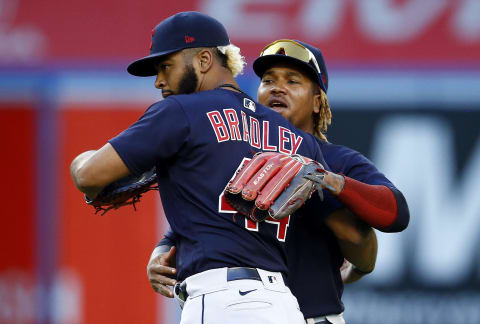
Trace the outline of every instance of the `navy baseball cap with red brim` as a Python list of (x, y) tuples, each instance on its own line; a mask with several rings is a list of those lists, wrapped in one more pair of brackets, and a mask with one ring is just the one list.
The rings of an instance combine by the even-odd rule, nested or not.
[(298, 43), (310, 51), (316, 60), (320, 71), (318, 71), (312, 62), (308, 62), (308, 63), (291, 56), (284, 52), (280, 52), (276, 54), (262, 55), (255, 60), (253, 64), (253, 70), (261, 79), (263, 75), (272, 65), (285, 62), (294, 64), (303, 68), (311, 77), (326, 93), (328, 89), (328, 74), (324, 58), (320, 50), (317, 48), (307, 43), (296, 40), (288, 40), (290, 41)]
[(181, 12), (167, 18), (157, 25), (152, 31), (152, 41), (149, 55), (133, 62), (126, 68), (130, 74), (143, 77), (156, 75), (157, 71), (155, 67), (155, 63), (159, 58), (179, 51), (188, 48), (210, 47), (225, 46), (231, 44), (225, 28), (219, 21), (207, 15), (197, 12)]

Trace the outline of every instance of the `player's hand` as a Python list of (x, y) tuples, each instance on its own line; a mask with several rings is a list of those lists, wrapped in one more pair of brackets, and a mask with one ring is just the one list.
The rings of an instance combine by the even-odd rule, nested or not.
[(340, 268), (341, 277), (343, 282), (345, 283), (345, 282), (348, 278), (349, 275), (352, 268), (352, 265), (348, 260), (344, 259), (344, 261), (341, 267)]
[(343, 176), (330, 171), (326, 171), (325, 174), (324, 181), (322, 185), (323, 190), (324, 189), (328, 189), (331, 193), (335, 195), (339, 195), (342, 190), (345, 183), (345, 179)]
[(175, 267), (175, 259), (176, 249), (173, 245), (168, 252), (163, 252), (157, 247), (153, 252), (147, 266), (147, 275), (152, 287), (157, 293), (170, 298), (174, 297), (172, 288), (176, 283), (176, 277), (177, 271)]

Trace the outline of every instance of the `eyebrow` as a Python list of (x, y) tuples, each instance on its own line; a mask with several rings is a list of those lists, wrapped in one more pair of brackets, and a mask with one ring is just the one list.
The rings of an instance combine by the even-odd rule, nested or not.
[(174, 54), (177, 54), (175, 53), (171, 53), (173, 54), (169, 54), (156, 59), (154, 63), (155, 66), (158, 66), (160, 64), (169, 63), (173, 63), (173, 62), (172, 58)]
[(288, 77), (289, 76), (294, 76), (300, 77), (304, 76), (300, 73), (298, 72), (294, 72), (290, 71), (286, 73)]
[(157, 65), (164, 63), (172, 61), (169, 59), (171, 58), (166, 57), (164, 58), (159, 59), (154, 63)]
[[(293, 76), (298, 77), (302, 77), (302, 74), (298, 72), (293, 71), (289, 71), (285, 73), (288, 77), (292, 77)], [(265, 72), (263, 76), (272, 76), (276, 73), (271, 70), (269, 70)]]

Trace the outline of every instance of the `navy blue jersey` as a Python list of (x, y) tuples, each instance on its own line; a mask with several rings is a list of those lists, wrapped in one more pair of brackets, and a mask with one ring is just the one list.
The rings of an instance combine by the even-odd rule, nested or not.
[[(341, 300), (343, 289), (343, 284), (339, 270), (344, 260), (336, 238), (323, 221), (323, 217), (318, 217), (318, 209), (308, 201), (304, 207), (297, 212), (295, 216), (296, 220), (292, 225), (287, 242), (287, 252), (290, 275), (288, 279), (291, 290), (297, 298), (302, 312), (306, 318), (341, 313), (345, 309)], [(362, 154), (344, 146), (333, 144), (318, 140), (325, 159), (333, 172), (342, 174), (367, 184), (376, 185), (383, 185), (391, 188), (395, 188), (391, 182)]]
[(196, 273), (215, 268), (241, 266), (256, 267), (271, 271), (287, 272), (285, 244), (287, 230), (293, 222), (290, 217), (277, 221), (270, 220), (259, 224), (247, 221), (243, 216), (232, 213), (231, 208), (223, 203), (222, 192), (241, 162), (252, 157), (257, 151), (276, 151), (288, 154), (296, 153), (309, 157), (326, 165), (316, 140), (312, 135), (299, 131), (277, 113), (256, 103), (245, 94), (223, 89), (217, 89), (192, 94), (171, 96), (152, 105), (136, 123), (109, 141), (132, 173), (139, 174), (156, 166), (161, 199), (167, 219), (177, 238), (178, 270), (178, 279), (181, 280)]
[[(345, 309), (341, 300), (343, 292), (343, 284), (339, 270), (343, 262), (343, 257), (336, 238), (329, 228), (323, 223), (324, 215), (330, 213), (336, 208), (342, 207), (341, 202), (332, 203), (328, 210), (318, 210), (315, 201), (309, 201), (292, 217), (297, 221), (292, 223), (287, 242), (288, 262), (289, 272), (288, 283), (292, 291), (297, 298), (302, 312), (306, 318), (341, 313)], [(396, 190), (395, 186), (363, 155), (347, 147), (333, 144), (318, 140), (325, 159), (331, 170), (336, 173), (341, 173), (362, 182), (373, 185), (383, 185)], [(178, 240), (175, 234), (170, 229), (158, 245), (176, 245)], [(181, 259), (177, 255), (177, 262)]]

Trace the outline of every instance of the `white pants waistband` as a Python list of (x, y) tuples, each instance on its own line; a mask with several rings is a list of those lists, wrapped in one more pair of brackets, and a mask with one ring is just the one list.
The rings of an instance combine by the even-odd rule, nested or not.
[[(201, 295), (228, 289), (227, 272), (229, 268), (225, 267), (223, 268), (211, 269), (191, 276), (185, 279), (187, 292), (190, 298), (194, 298)], [(280, 272), (273, 272), (256, 268), (259, 274), (264, 287), (267, 289), (280, 292), (286, 292), (287, 288), (284, 283), (283, 278)]]

